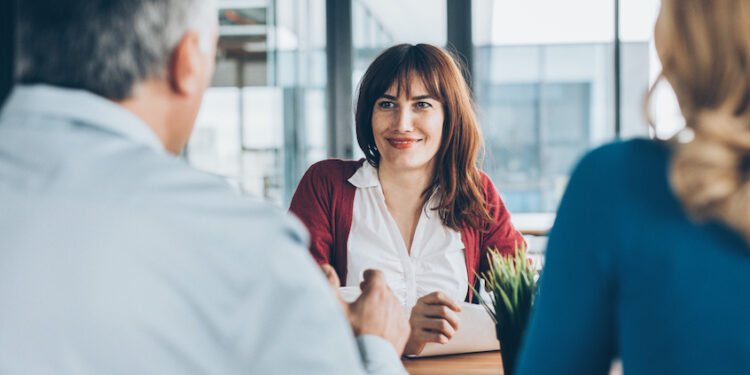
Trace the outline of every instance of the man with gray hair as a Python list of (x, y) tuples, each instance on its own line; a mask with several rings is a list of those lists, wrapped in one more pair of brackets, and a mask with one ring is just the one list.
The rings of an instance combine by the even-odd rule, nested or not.
[(332, 289), (306, 251), (307, 235), (301, 225), (268, 205), (233, 193), (219, 178), (195, 171), (176, 156), (188, 139), (213, 70), (217, 25), (215, 2), (206, 0), (26, 0), (19, 2), (17, 86), (0, 114), (0, 374), (316, 374), (405, 373), (399, 358), (409, 334), (408, 320), (378, 271), (366, 271), (362, 295), (355, 303), (339, 305)]

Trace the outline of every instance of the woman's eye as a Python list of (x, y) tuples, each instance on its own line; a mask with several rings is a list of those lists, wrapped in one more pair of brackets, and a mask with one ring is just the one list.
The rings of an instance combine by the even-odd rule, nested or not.
[(429, 102), (419, 101), (421, 102), (417, 102), (416, 105), (418, 108), (422, 108), (423, 109), (432, 107), (432, 106)]
[(389, 109), (394, 107), (395, 105), (394, 103), (387, 101), (380, 101), (382, 102), (378, 102), (378, 107), (382, 108), (383, 109)]

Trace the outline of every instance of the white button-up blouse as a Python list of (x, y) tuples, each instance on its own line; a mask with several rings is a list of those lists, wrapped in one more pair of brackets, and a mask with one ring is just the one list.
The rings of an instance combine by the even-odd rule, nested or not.
[(400, 300), (405, 311), (409, 311), (420, 297), (436, 291), (441, 291), (458, 302), (463, 301), (467, 293), (468, 281), (464, 247), (460, 232), (444, 226), (436, 211), (431, 210), (435, 203), (432, 198), (420, 215), (413, 239), (411, 253), (407, 248), (395, 221), (388, 211), (376, 169), (365, 162), (348, 181), (356, 187), (351, 228), (348, 240), (347, 272), (346, 285), (360, 285), (364, 270), (372, 268), (381, 270), (385, 275), (388, 284)]

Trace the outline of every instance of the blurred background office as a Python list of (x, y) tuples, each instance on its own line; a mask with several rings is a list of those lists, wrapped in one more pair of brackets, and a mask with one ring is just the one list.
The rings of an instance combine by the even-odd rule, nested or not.
[[(243, 191), (266, 198), (285, 208), (300, 178), (310, 164), (327, 157), (360, 158), (354, 135), (352, 103), (357, 83), (369, 63), (383, 49), (399, 42), (430, 43), (457, 51), (468, 68), (487, 147), (484, 168), (496, 184), (519, 229), (529, 232), (543, 231), (550, 226), (573, 165), (588, 150), (608, 141), (638, 137), (669, 137), (684, 125), (669, 87), (660, 87), (655, 97), (652, 114), (658, 125), (656, 132), (648, 128), (642, 110), (642, 97), (659, 70), (651, 36), (660, 0), (281, 0), (219, 0), (220, 34), (216, 73), (208, 90), (194, 132), (183, 156), (195, 167), (224, 176)], [(10, 57), (12, 34), (12, 0), (2, 4), (2, 54)], [(6, 92), (10, 84), (10, 58), (1, 59), (0, 96)]]

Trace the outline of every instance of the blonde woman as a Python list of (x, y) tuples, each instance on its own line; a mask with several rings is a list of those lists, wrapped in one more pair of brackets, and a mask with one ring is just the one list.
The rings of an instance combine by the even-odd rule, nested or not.
[(638, 140), (606, 146), (589, 154), (577, 167), (560, 206), (556, 223), (550, 235), (547, 261), (535, 310), (524, 342), (517, 374), (606, 374), (613, 359), (621, 357), (625, 374), (750, 374), (750, 183), (750, 0), (663, 0), (655, 31), (656, 47), (664, 69), (662, 75), (674, 89), (693, 141), (665, 142)]

